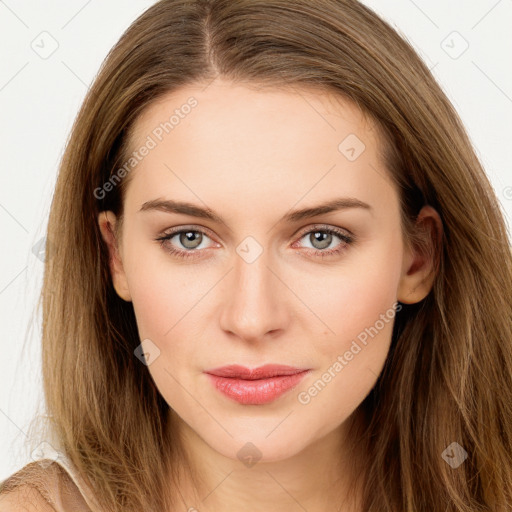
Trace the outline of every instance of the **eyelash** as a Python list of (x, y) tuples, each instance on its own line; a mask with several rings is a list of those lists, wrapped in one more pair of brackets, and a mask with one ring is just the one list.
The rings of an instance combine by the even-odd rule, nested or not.
[[(301, 234), (299, 240), (305, 236), (317, 232), (322, 232), (337, 236), (344, 242), (337, 249), (325, 250), (320, 250), (310, 249), (314, 254), (315, 256), (319, 256), (322, 258), (336, 255), (341, 253), (351, 244), (355, 241), (354, 237), (348, 235), (343, 231), (336, 228), (321, 226), (315, 226), (311, 229)], [(198, 233), (208, 236), (208, 233), (200, 229), (185, 228), (181, 228), (165, 234), (155, 239), (168, 253), (183, 259), (200, 257), (196, 254), (202, 250), (194, 249), (185, 251), (170, 247), (165, 243), (175, 236), (180, 234), (189, 232)]]

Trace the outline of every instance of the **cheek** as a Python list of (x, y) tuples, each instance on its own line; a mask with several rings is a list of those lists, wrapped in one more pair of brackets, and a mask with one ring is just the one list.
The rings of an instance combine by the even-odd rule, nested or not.
[[(347, 351), (353, 339), (364, 338), (364, 333), (377, 323), (378, 331), (383, 331), (381, 337), (385, 338), (391, 335), (389, 318), (394, 318), (393, 307), (396, 301), (397, 289), (401, 274), (400, 239), (398, 239), (376, 244), (363, 252), (354, 253), (337, 267), (322, 275), (306, 278), (296, 275), (294, 280), (298, 294), (302, 297), (318, 319), (321, 330), (320, 341), (315, 348), (331, 358), (335, 351)], [(381, 315), (385, 317), (383, 326)]]
[[(138, 240), (135, 234), (130, 237), (126, 235), (126, 251), (123, 262), (141, 339), (148, 338), (158, 340), (170, 339), (177, 329), (188, 322), (193, 315), (193, 309), (209, 289), (201, 278), (190, 266), (184, 266), (173, 262), (170, 256), (156, 243)], [(143, 236), (139, 234), (139, 239), (143, 240)]]
[[(165, 400), (181, 411), (190, 406), (187, 402), (188, 396), (177, 383), (186, 381), (189, 375), (183, 377), (186, 372), (195, 373), (194, 369), (197, 365), (197, 374), (200, 374), (198, 355), (198, 342), (206, 337), (201, 334), (197, 313), (201, 306), (200, 301), (206, 294), (208, 290), (200, 280), (194, 278), (194, 273), (185, 271), (177, 266), (173, 268), (168, 264), (146, 261), (142, 264), (138, 264), (136, 270), (131, 276), (129, 283), (140, 341), (149, 339), (155, 345), (150, 345), (158, 357), (153, 357), (154, 364), (148, 365), (148, 370)], [(191, 390), (190, 384), (185, 385)], [(198, 393), (194, 390), (194, 396)]]
[(318, 411), (325, 410), (329, 412), (329, 421), (320, 427), (326, 432), (342, 422), (357, 408), (374, 386), (386, 360), (389, 350), (395, 318), (396, 291), (400, 276), (401, 262), (396, 249), (399, 245), (391, 245), (395, 250), (382, 246), (359, 260), (357, 265), (334, 282), (323, 300), (318, 300), (315, 306), (319, 311), (323, 311), (322, 319), (331, 329), (323, 329), (321, 339), (315, 348), (316, 353), (321, 353), (322, 364), (297, 395), (297, 401), (311, 417)]
[[(160, 274), (160, 278), (150, 275), (144, 278), (144, 273), (140, 273), (129, 285), (138, 326), (141, 335), (163, 339), (166, 335), (171, 333), (175, 326), (187, 313), (193, 306), (193, 302), (187, 298), (194, 296), (194, 285), (187, 286), (186, 290), (182, 290), (180, 284), (165, 274)], [(158, 271), (154, 268), (150, 272)]]

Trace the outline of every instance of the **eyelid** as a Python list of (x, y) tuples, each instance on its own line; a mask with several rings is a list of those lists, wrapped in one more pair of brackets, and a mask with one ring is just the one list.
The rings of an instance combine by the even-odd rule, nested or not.
[(316, 230), (320, 231), (322, 230), (338, 232), (341, 234), (345, 234), (348, 238), (355, 238), (355, 235), (350, 231), (348, 229), (330, 225), (326, 224), (320, 224), (316, 223), (298, 231), (296, 236), (300, 238), (306, 234), (310, 233), (312, 231)]
[(212, 231), (208, 228), (204, 226), (196, 225), (182, 225), (162, 231), (160, 237), (163, 237), (177, 234), (182, 232), (191, 231), (198, 232), (206, 234), (209, 238), (214, 239), (216, 238)]

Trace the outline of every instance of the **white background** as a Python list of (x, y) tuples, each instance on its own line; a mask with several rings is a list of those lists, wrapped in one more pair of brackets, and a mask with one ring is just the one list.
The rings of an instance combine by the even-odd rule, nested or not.
[[(43, 237), (58, 165), (74, 119), (86, 92), (108, 51), (137, 16), (156, 2), (148, 0), (67, 0), (39, 2), (35, 0), (0, 0), (0, 137), (1, 145), (0, 174), (0, 232), (2, 243), (0, 254), (0, 339), (2, 356), (0, 362), (0, 481), (30, 461), (30, 453), (25, 444), (28, 424), (42, 403), (40, 364), (40, 319), (34, 310), (41, 281), (43, 264), (32, 252), (34, 245)], [(512, 217), (512, 167), (510, 161), (512, 120), (512, 0), (366, 0), (365, 3), (394, 25), (413, 45), (432, 70), (460, 114), (502, 204), (509, 224)], [(51, 48), (50, 35), (39, 35), (46, 30), (59, 46), (47, 59), (41, 58), (33, 48), (45, 37), (45, 48)], [(468, 49), (455, 59), (467, 43)]]

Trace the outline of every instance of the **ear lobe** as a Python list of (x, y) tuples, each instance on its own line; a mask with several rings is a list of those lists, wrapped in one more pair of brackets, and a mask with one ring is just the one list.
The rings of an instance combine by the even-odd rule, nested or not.
[(115, 214), (111, 211), (102, 211), (98, 216), (98, 222), (102, 237), (107, 245), (109, 256), (109, 266), (114, 288), (119, 297), (126, 301), (131, 301), (131, 298), (126, 277), (124, 270), (118, 241), (115, 235), (115, 228), (117, 220)]
[(402, 271), (402, 276), (398, 287), (397, 300), (402, 303), (407, 304), (413, 304), (419, 302), (425, 298), (432, 288), (436, 275), (437, 267), (437, 263), (441, 246), (443, 227), (441, 219), (437, 211), (430, 206), (424, 206), (418, 215), (416, 222), (416, 229), (422, 233), (419, 233), (422, 242), (411, 248), (406, 250), (406, 254)]

